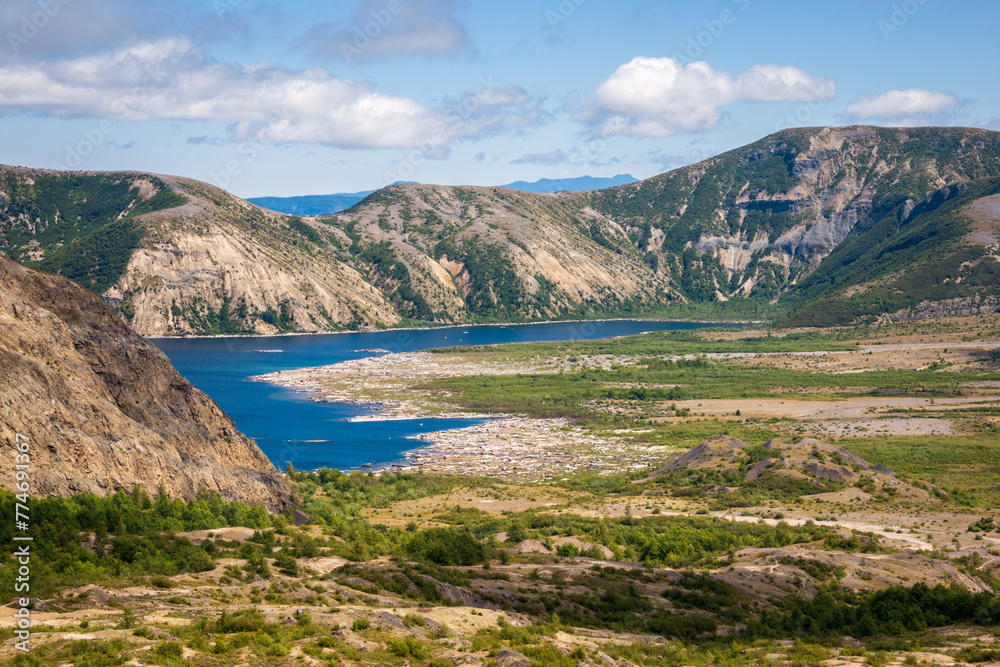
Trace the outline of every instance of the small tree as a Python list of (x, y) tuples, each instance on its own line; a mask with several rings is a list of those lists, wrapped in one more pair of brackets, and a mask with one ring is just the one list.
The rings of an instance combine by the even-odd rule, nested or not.
[(132, 607), (124, 607), (122, 610), (122, 615), (117, 626), (118, 629), (133, 629), (136, 625), (138, 619), (137, 615)]

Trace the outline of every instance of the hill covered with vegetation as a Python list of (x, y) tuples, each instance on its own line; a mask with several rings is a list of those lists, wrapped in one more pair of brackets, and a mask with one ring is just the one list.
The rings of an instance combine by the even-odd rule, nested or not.
[(103, 296), (143, 334), (317, 331), (429, 323), (476, 322), (631, 315), (655, 312), (662, 315), (782, 317), (789, 323), (813, 325), (842, 324), (888, 316), (903, 318), (994, 311), (1000, 302), (997, 274), (1000, 249), (1000, 133), (964, 128), (886, 128), (860, 127), (788, 129), (719, 156), (639, 182), (591, 192), (530, 193), (503, 188), (398, 184), (379, 190), (339, 215), (318, 218), (290, 216), (260, 209), (217, 188), (189, 179), (132, 174), (65, 173), (8, 168), (0, 170), (0, 243), (8, 257), (66, 275)]

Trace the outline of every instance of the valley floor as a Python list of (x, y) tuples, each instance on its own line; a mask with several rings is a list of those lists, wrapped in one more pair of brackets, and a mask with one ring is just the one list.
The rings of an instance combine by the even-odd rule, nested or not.
[[(16, 656), (13, 616), (0, 618), (0, 662), (21, 665), (484, 665), (488, 666), (783, 665), (955, 665), (1000, 663), (1000, 523), (996, 509), (1000, 501), (1000, 316), (985, 316), (883, 327), (814, 331), (717, 331), (653, 334), (618, 340), (461, 349), (379, 357), (266, 377), (323, 399), (384, 404), (384, 416), (489, 415), (495, 419), (481, 426), (429, 435), (427, 445), (414, 448), (411, 467), (381, 473), (287, 472), (311, 523), (298, 527), (279, 517), (270, 525), (240, 526), (240, 509), (123, 495), (113, 502), (149, 523), (147, 531), (123, 525), (103, 543), (82, 517), (95, 513), (86, 500), (55, 516), (73, 517), (79, 548), (52, 541), (49, 578), (34, 605), (32, 654)], [(710, 439), (717, 454), (671, 469), (680, 454)], [(125, 550), (133, 532), (156, 546)]]
[[(723, 422), (781, 422), (776, 433), (801, 433), (832, 439), (970, 434), (969, 416), (988, 409), (987, 423), (1000, 423), (1000, 380), (968, 380), (948, 389), (961, 395), (925, 397), (892, 387), (840, 386), (835, 393), (822, 386), (774, 386), (754, 397), (652, 401), (589, 401), (596, 413), (627, 415), (659, 428), (703, 418)], [(483, 349), (389, 354), (320, 367), (283, 371), (258, 378), (310, 394), (315, 400), (381, 405), (381, 410), (370, 419), (419, 418), (462, 414), (461, 393), (456, 401), (447, 388), (430, 387), (434, 381), (485, 376), (564, 375), (600, 370), (609, 374), (601, 386), (672, 388), (680, 385), (614, 382), (613, 370), (642, 364), (650, 358), (643, 354), (564, 354), (553, 343), (547, 354), (483, 353)], [(410, 453), (411, 465), (402, 469), (498, 476), (510, 480), (554, 480), (576, 471), (623, 472), (661, 463), (678, 455), (678, 448), (660, 445), (651, 446), (628, 435), (653, 432), (648, 426), (584, 432), (563, 419), (499, 413), (496, 421), (468, 428), (428, 434), (421, 439), (429, 443)], [(921, 327), (897, 326), (846, 332), (836, 342), (853, 349), (816, 349), (775, 352), (711, 352), (665, 355), (663, 360), (704, 359), (735, 368), (778, 369), (810, 374), (854, 375), (895, 371), (957, 370), (988, 371), (990, 358), (1000, 347), (1000, 332), (990, 335), (996, 315), (949, 320), (942, 330), (920, 334)], [(780, 338), (800, 331), (775, 332), (745, 330), (701, 334), (716, 343), (765, 336)], [(970, 342), (966, 327), (983, 327), (985, 335)], [(487, 417), (493, 410), (473, 412)]]

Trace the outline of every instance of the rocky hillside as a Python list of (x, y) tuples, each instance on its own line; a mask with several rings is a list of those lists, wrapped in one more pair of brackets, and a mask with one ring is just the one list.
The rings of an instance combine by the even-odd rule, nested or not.
[(0, 243), (7, 255), (38, 268), (60, 273), (102, 295), (137, 331), (145, 335), (192, 333), (236, 334), (245, 332), (324, 331), (348, 325), (393, 325), (401, 319), (385, 296), (369, 284), (366, 274), (341, 261), (341, 246), (348, 238), (324, 225), (263, 210), (210, 185), (185, 178), (129, 173), (58, 172), (0, 167)]
[[(13, 461), (17, 433), (29, 439), (31, 493), (38, 496), (89, 492), (101, 495), (139, 485), (152, 495), (162, 486), (169, 495), (192, 499), (201, 488), (219, 492), (225, 499), (264, 503), (270, 510), (281, 510), (289, 505), (289, 491), (277, 470), (250, 439), (245, 438), (212, 400), (183, 379), (159, 350), (128, 328), (100, 298), (63, 278), (29, 269), (0, 257), (0, 438), (8, 460)], [(3, 479), (3, 488), (14, 489), (13, 473)]]
[[(946, 204), (965, 194), (965, 202), (1000, 191), (996, 178), (1000, 176), (1000, 133), (962, 128), (897, 129), (864, 127), (789, 129), (720, 156), (637, 183), (601, 191), (591, 197), (592, 206), (623, 226), (634, 244), (686, 300), (705, 301), (745, 297), (802, 303), (840, 293), (861, 281), (916, 268), (929, 258), (927, 252), (891, 255), (892, 247), (910, 248), (932, 235), (912, 233)], [(996, 227), (1000, 219), (993, 210), (991, 221), (976, 223), (960, 214), (948, 234), (937, 236), (920, 249), (932, 253), (951, 252), (976, 225)], [(997, 237), (989, 233), (978, 236), (977, 258), (1000, 249)]]
[(881, 465), (874, 465), (844, 448), (811, 438), (773, 439), (759, 446), (752, 446), (729, 436), (717, 436), (703, 442), (652, 475), (655, 479), (664, 475), (687, 476), (691, 482), (710, 484), (705, 488), (712, 495), (729, 493), (745, 484), (772, 489), (781, 488), (807, 495), (842, 491), (846, 487), (852, 489), (852, 497), (870, 498), (872, 494), (882, 494), (900, 500), (926, 500), (930, 498), (928, 491), (898, 479), (895, 473)]
[(358, 255), (373, 262), (373, 283), (389, 294), (398, 310), (411, 317), (449, 321), (470, 318), (544, 318), (583, 312), (638, 309), (644, 304), (669, 302), (673, 297), (668, 282), (659, 279), (630, 243), (623, 228), (589, 206), (585, 197), (575, 193), (537, 194), (498, 188), (403, 185), (381, 190), (330, 222), (352, 237)]
[(0, 168), (0, 249), (9, 256), (67, 276), (103, 295), (142, 334), (314, 331), (395, 325), (406, 319), (445, 322), (533, 319), (642, 311), (656, 306), (733, 300), (778, 305), (795, 324), (836, 324), (888, 315), (900, 318), (935, 312), (935, 304), (946, 300), (953, 311), (995, 310), (1000, 262), (1000, 133), (961, 128), (896, 129), (863, 127), (790, 129), (703, 162), (636, 183), (590, 192), (537, 194), (501, 188), (396, 185), (377, 191), (337, 217), (301, 218), (265, 211), (204, 183), (176, 177)]

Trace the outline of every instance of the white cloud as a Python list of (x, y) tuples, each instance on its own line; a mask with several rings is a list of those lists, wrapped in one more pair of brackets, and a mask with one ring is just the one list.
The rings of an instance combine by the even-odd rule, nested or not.
[(403, 57), (417, 55), (445, 55), (470, 50), (470, 42), (467, 30), (456, 18), (456, 0), (398, 0), (394, 3), (383, 0), (359, 0), (353, 9), (350, 20), (345, 23), (322, 23), (313, 27), (305, 34), (303, 41), (314, 53), (328, 57), (364, 60), (385, 57)]
[(736, 82), (736, 92), (741, 100), (767, 102), (791, 101), (796, 102), (812, 102), (831, 99), (836, 96), (836, 84), (833, 80), (823, 77), (816, 77), (797, 67), (772, 65), (756, 65), (739, 76)]
[(211, 61), (187, 38), (177, 37), (137, 43), (110, 53), (65, 60), (0, 66), (0, 113), (39, 112), (65, 118), (107, 118), (125, 121), (210, 120), (233, 123), (233, 139), (255, 138), (283, 142), (312, 142), (347, 148), (405, 148), (431, 146), (440, 151), (453, 140), (519, 129), (545, 121), (545, 116), (525, 91), (516, 87), (484, 86), (479, 92), (460, 97), (453, 108), (429, 108), (410, 98), (388, 95), (374, 90), (372, 85), (334, 77), (323, 67), (297, 71), (266, 65), (224, 64)]
[(683, 133), (703, 132), (713, 129), (719, 123), (719, 108), (741, 101), (773, 102), (778, 101), (819, 101), (831, 99), (836, 93), (836, 83), (829, 78), (815, 76), (793, 66), (758, 65), (734, 78), (730, 73), (713, 69), (708, 63), (701, 61), (683, 65), (673, 58), (637, 57), (620, 67), (598, 87), (594, 99), (575, 118), (591, 125), (599, 135), (667, 136)]
[(907, 118), (920, 115), (935, 114), (955, 109), (958, 105), (958, 100), (955, 96), (941, 91), (916, 88), (895, 89), (873, 97), (861, 95), (846, 108), (846, 116), (865, 118)]

